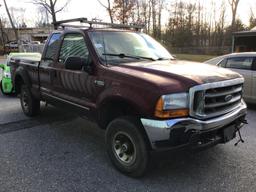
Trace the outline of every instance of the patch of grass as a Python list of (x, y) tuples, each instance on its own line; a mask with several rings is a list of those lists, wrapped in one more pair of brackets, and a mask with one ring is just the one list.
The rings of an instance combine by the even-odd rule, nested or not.
[(181, 60), (185, 60), (199, 62), (203, 62), (212, 58), (217, 57), (213, 55), (201, 55), (185, 54), (173, 54), (175, 55), (177, 59)]

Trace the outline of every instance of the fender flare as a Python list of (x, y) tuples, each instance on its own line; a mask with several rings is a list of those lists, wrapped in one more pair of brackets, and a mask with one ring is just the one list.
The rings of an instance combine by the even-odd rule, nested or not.
[(21, 76), (20, 77), (27, 86), (31, 87), (31, 80), (30, 80), (28, 72), (22, 67), (18, 67), (15, 74), (14, 79), (14, 88), (16, 89), (17, 84), (18, 86), (17, 77)]
[(142, 97), (138, 94), (134, 94), (130, 92), (126, 92), (128, 91), (125, 89), (120, 89), (119, 87), (118, 91), (115, 91), (115, 89), (106, 89), (100, 96), (97, 100), (96, 103), (96, 107), (99, 109), (107, 102), (116, 100), (114, 101), (124, 102), (130, 105), (133, 109), (137, 111), (138, 114), (143, 115), (151, 115), (147, 112), (152, 111), (148, 109), (145, 109), (145, 106), (147, 106), (147, 101)]

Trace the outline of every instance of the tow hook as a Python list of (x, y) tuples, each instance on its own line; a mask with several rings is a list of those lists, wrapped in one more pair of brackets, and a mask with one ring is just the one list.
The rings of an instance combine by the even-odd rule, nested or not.
[(241, 124), (248, 124), (247, 120), (243, 118), (242, 119), (238, 119), (240, 120), (236, 123), (235, 127), (238, 133), (239, 137), (238, 141), (233, 145), (236, 146), (241, 142), (242, 143), (244, 143), (244, 141), (241, 135), (240, 128), (241, 128)]

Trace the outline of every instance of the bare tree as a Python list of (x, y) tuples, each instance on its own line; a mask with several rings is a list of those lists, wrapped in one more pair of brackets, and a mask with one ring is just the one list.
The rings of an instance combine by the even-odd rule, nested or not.
[(121, 23), (126, 24), (132, 19), (131, 16), (134, 12), (136, 5), (134, 0), (114, 0), (113, 3), (113, 10), (112, 8), (113, 15), (116, 20), (117, 21)]
[(158, 0), (158, 30), (157, 35), (160, 40), (161, 36), (161, 28), (162, 20), (161, 22), (162, 18), (162, 12), (164, 4), (164, 0)]
[(111, 23), (113, 23), (113, 16), (111, 4), (110, 0), (107, 0), (107, 6), (104, 4), (99, 0), (97, 0), (107, 11), (109, 15)]
[[(1, 44), (4, 48), (4, 43), (5, 45), (4, 40), (4, 35), (2, 21), (0, 17), (0, 25), (1, 39)], [(1, 5), (0, 4), (0, 6), (1, 6)]]
[(51, 25), (49, 23), (49, 14), (45, 8), (43, 7), (38, 7), (38, 12), (39, 12), (35, 20), (36, 26), (38, 27), (47, 26)]
[(236, 20), (236, 16), (238, 5), (240, 0), (230, 0), (228, 1), (231, 7), (232, 13), (232, 24), (231, 22), (232, 28), (233, 28), (235, 24)]
[(254, 13), (253, 9), (251, 6), (250, 10), (249, 25), (250, 30), (251, 28), (256, 27), (256, 17)]
[(226, 5), (224, 0), (223, 0), (220, 8), (220, 16), (219, 20), (220, 32), (221, 33), (220, 37), (220, 41), (221, 47), (223, 47), (225, 43), (224, 32), (225, 25), (226, 13)]
[(142, 9), (142, 14), (141, 19), (144, 24), (146, 24), (146, 32), (148, 33), (150, 32), (151, 22), (151, 14), (152, 10), (151, 12), (152, 8), (151, 5), (150, 0), (142, 0), (142, 5), (141, 3)]
[(7, 14), (10, 22), (13, 30), (14, 30), (15, 36), (15, 38), (18, 42), (18, 32), (15, 26), (11, 15), (7, 4), (6, 1), (7, 0), (3, 0)]
[[(32, 0), (31, 2), (34, 4), (45, 8), (50, 15), (51, 15), (53, 24), (54, 24), (54, 28), (56, 29), (57, 28), (56, 24), (55, 24), (57, 20), (56, 18), (56, 14), (62, 11), (63, 11), (63, 10), (68, 4), (71, 0), (60, 1), (56, 0)], [(64, 4), (57, 6), (57, 2), (65, 2)]]
[(20, 8), (10, 7), (9, 9), (14, 25), (18, 28), (26, 26), (25, 21), (25, 13), (26, 9), (22, 8)]

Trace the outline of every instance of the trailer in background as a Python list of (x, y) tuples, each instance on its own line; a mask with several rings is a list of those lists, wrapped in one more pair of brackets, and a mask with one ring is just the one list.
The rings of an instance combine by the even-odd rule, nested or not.
[(233, 33), (232, 46), (232, 52), (255, 52), (256, 50), (256, 27), (249, 31), (242, 31)]

